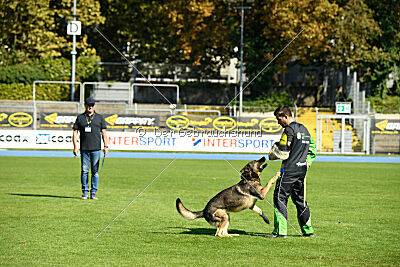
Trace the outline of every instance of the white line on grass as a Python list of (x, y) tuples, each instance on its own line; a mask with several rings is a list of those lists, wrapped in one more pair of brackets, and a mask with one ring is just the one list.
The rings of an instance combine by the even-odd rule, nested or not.
[(176, 160), (176, 157), (175, 157), (154, 179), (133, 199), (125, 208), (121, 210), (119, 214), (107, 225), (104, 229), (99, 232), (95, 238), (96, 239), (114, 222), (134, 201), (152, 184), (172, 163)]
[[(235, 171), (239, 173), (244, 180), (248, 181), (230, 162), (226, 159), (225, 160)], [(286, 220), (289, 225), (301, 236), (303, 235), (287, 220)], [(273, 205), (265, 198), (264, 197), (265, 202), (266, 200), (268, 204), (274, 209)], [(254, 189), (257, 191), (259, 191), (250, 183), (249, 183), (253, 188)]]
[(259, 76), (275, 59), (292, 43), (304, 30), (304, 27), (285, 47), (281, 50), (280, 51), (269, 63), (265, 65), (261, 71), (243, 88), (226, 106), (224, 107), (227, 108), (230, 104), (230, 103), (236, 99), (241, 93), (242, 92)]

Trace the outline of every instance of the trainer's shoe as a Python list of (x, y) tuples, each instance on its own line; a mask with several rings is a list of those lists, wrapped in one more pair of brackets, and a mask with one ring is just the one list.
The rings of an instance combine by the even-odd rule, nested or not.
[(95, 200), (99, 200), (98, 199), (96, 195), (96, 193), (92, 193), (91, 195), (91, 199)]
[(272, 238), (288, 238), (286, 237), (288, 236), (284, 235), (275, 234), (272, 233), (263, 237)]
[(301, 236), (306, 237), (315, 237), (315, 234), (313, 233), (309, 233), (311, 234), (304, 234)]
[(81, 199), (86, 200), (84, 199), (88, 199), (88, 194), (82, 194)]

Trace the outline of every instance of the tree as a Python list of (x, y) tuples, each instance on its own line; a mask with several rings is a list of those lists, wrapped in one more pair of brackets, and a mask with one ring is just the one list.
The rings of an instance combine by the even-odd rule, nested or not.
[(292, 44), (285, 49), (264, 72), (255, 80), (251, 86), (252, 95), (255, 97), (272, 92), (271, 89), (279, 87), (278, 74), (285, 72), (287, 67), (285, 63), (295, 61), (301, 64), (318, 64), (325, 61), (324, 56), (327, 52), (330, 46), (330, 37), (334, 31), (332, 27), (333, 22), (338, 13), (338, 5), (327, 0), (300, 0), (295, 2), (288, 0), (282, 1), (274, 1), (256, 2), (248, 13), (250, 13), (246, 19), (246, 38), (248, 45), (246, 48), (247, 53), (245, 58), (246, 66), (246, 72), (251, 79), (269, 62), (302, 30), (305, 29)]
[(254, 77), (300, 30), (305, 29), (302, 33), (268, 68), (251, 86), (253, 97), (268, 92), (272, 88), (278, 88), (279, 84), (278, 75), (286, 70), (288, 61), (303, 65), (326, 66), (340, 68), (347, 66), (358, 71), (362, 78), (369, 74), (368, 66), (376, 63), (384, 54), (377, 41), (380, 37), (381, 31), (373, 16), (371, 9), (361, 0), (330, 1), (326, 0), (302, 0), (296, 1), (284, 0), (281, 1), (255, 2), (246, 22), (247, 27), (246, 38), (248, 42), (247, 53), (245, 57), (246, 67), (246, 72), (250, 77)]
[[(363, 81), (371, 82), (375, 95), (400, 94), (399, 82), (395, 83), (394, 89), (389, 90), (386, 85), (388, 75), (400, 65), (400, 3), (396, 0), (281, 0), (279, 1), (255, 1), (251, 3), (252, 9), (246, 11), (244, 29), (245, 54), (244, 58), (246, 74), (251, 80), (295, 35), (304, 29), (298, 38), (249, 86), (254, 97), (258, 96), (280, 86), (278, 75), (286, 71), (288, 62), (305, 65), (344, 67), (350, 67), (358, 72)], [(83, 35), (77, 38), (78, 55), (99, 54), (103, 61), (121, 61), (139, 59), (143, 62), (171, 65), (178, 64), (194, 65), (198, 68), (199, 78), (213, 76), (218, 69), (233, 57), (239, 58), (239, 52), (233, 49), (240, 46), (240, 12), (234, 11), (233, 6), (244, 4), (244, 1), (196, 0), (78, 0), (77, 12), (83, 27)], [(9, 64), (18, 63), (20, 58), (55, 57), (70, 58), (71, 38), (66, 33), (67, 20), (72, 20), (72, 0), (40, 0), (36, 1), (2, 0), (0, 4), (0, 61)], [(106, 38), (94, 29), (96, 26)], [(110, 41), (119, 51), (113, 48), (109, 43)]]
[(383, 52), (377, 59), (376, 64), (369, 64), (369, 75), (366, 80), (371, 82), (372, 94), (383, 98), (389, 95), (400, 95), (400, 82), (398, 76), (391, 89), (387, 85), (388, 79), (396, 77), (389, 77), (395, 73), (399, 73), (400, 63), (400, 2), (395, 0), (380, 1), (374, 0), (366, 0), (366, 4), (373, 10), (373, 17), (378, 24), (382, 32), (380, 38), (375, 39), (374, 45), (380, 48)]
[[(69, 55), (71, 45), (72, 47), (71, 39), (66, 33), (67, 21), (72, 19), (72, 1), (68, 0), (55, 1), (49, 0), (28, 1), (18, 0), (2, 0), (0, 3), (0, 30), (2, 34), (0, 36), (0, 43), (2, 48), (7, 50), (20, 51), (28, 57), (47, 56), (57, 57)], [(88, 43), (87, 38), (86, 29), (92, 25), (102, 23), (104, 20), (100, 13), (99, 4), (97, 0), (82, 0), (77, 2), (77, 12), (84, 28), (83, 34), (77, 38), (77, 48), (80, 54), (94, 54), (95, 52)]]
[(344, 6), (340, 7), (338, 15), (335, 19), (334, 30), (328, 55), (331, 62), (338, 66), (348, 66), (361, 72), (365, 71), (364, 67), (366, 63), (373, 63), (377, 62), (377, 58), (382, 51), (373, 42), (378, 38), (381, 33), (379, 26), (373, 18), (372, 12), (362, 0), (349, 0)]
[[(123, 1), (101, 0), (101, 9), (106, 18), (106, 24), (100, 28), (108, 39), (130, 60), (139, 58), (144, 62), (174, 64), (186, 64), (199, 66), (203, 75), (210, 74), (222, 64), (226, 63), (229, 57), (230, 44), (229, 39), (229, 31), (227, 27), (223, 4), (216, 0), (188, 1), (175, 0), (169, 1), (153, 1), (149, 0), (141, 1), (133, 0)], [(116, 61), (122, 60), (121, 55), (100, 36), (93, 34), (92, 39), (103, 60)]]
[[(169, 36), (174, 42), (172, 46), (174, 53), (174, 57), (170, 59), (171, 61), (177, 58), (179, 61), (197, 65), (211, 66), (226, 63), (228, 59), (229, 52), (232, 48), (229, 39), (229, 35), (227, 19), (224, 13), (224, 6), (219, 3), (221, 1), (213, 1), (207, 0), (199, 1), (189, 0), (184, 4), (179, 0), (174, 0), (165, 5), (161, 6), (160, 10), (161, 14), (165, 12), (169, 14), (168, 19), (169, 21), (167, 29)], [(218, 56), (218, 62), (216, 59)], [(209, 68), (211, 71), (213, 68)]]

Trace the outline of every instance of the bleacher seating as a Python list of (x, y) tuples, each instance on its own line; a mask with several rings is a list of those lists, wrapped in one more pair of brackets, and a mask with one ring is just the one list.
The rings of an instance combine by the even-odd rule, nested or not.
[[(330, 119), (329, 118), (328, 122), (324, 121), (322, 131), (322, 141), (321, 152), (332, 152), (334, 148), (334, 131), (340, 131), (342, 126), (340, 120)], [(314, 108), (307, 108), (298, 108), (297, 121), (305, 125), (308, 129), (314, 140), (316, 140), (317, 122), (317, 110)], [(362, 144), (360, 140), (357, 136), (351, 125), (347, 124), (345, 126), (345, 131), (351, 131), (352, 133), (351, 137), (352, 141), (352, 148), (351, 152), (360, 152), (362, 148)], [(333, 111), (325, 110), (318, 110), (318, 114), (332, 115), (335, 114)]]

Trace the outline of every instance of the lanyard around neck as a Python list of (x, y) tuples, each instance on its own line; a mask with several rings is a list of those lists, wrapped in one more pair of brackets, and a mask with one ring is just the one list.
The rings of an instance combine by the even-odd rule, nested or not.
[(90, 126), (93, 119), (94, 119), (95, 114), (94, 112), (92, 116), (90, 116), (87, 114), (85, 114), (85, 118), (87, 122), (88, 126)]

